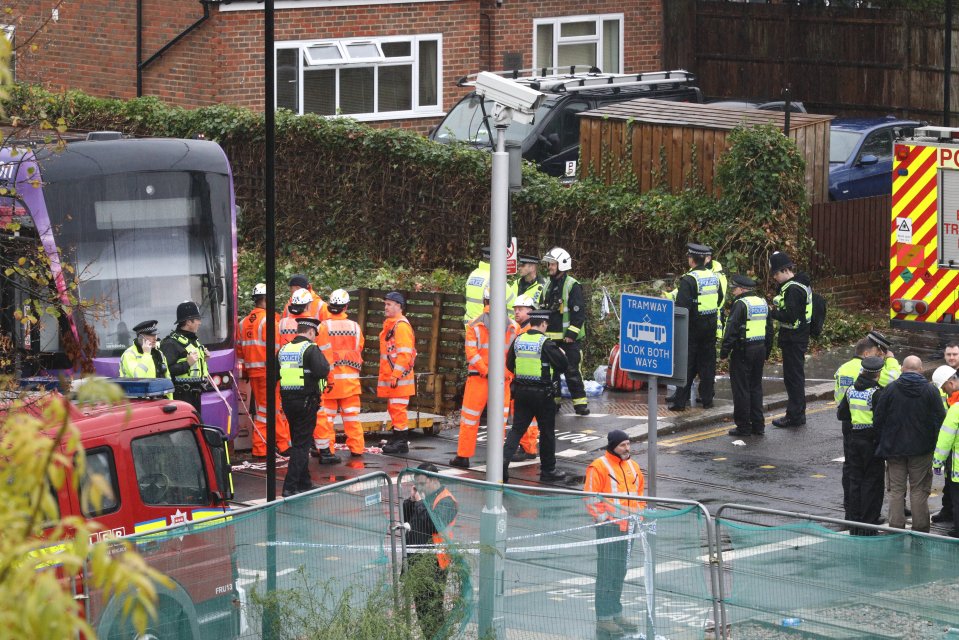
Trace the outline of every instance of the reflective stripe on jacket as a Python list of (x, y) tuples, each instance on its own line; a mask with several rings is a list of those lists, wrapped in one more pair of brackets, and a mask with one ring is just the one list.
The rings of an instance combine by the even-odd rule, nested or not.
[[(625, 461), (607, 451), (603, 456), (595, 460), (587, 467), (584, 488), (585, 493), (608, 493), (641, 496), (644, 489), (644, 477), (638, 463), (631, 459)], [(601, 498), (588, 498), (587, 509), (597, 522), (604, 522), (611, 519), (625, 518), (645, 508), (645, 504), (641, 500)], [(628, 531), (628, 522), (622, 519), (618, 524), (621, 531)]]
[(766, 333), (766, 322), (768, 315), (768, 306), (765, 300), (757, 296), (745, 296), (739, 300), (746, 306), (746, 334), (745, 338), (746, 342), (765, 341)]
[[(255, 308), (240, 322), (238, 334), (239, 338), (237, 352), (241, 363), (248, 377), (266, 377), (266, 335), (267, 313), (265, 309)], [(277, 346), (281, 346), (278, 336), (276, 342)], [(277, 327), (279, 327), (279, 319), (277, 315)], [(292, 334), (295, 335), (295, 326)]]
[(490, 264), (486, 261), (481, 261), (475, 270), (473, 270), (468, 277), (465, 289), (465, 294), (466, 302), (465, 306), (464, 323), (468, 323), (483, 312), (484, 304), (484, 292), (490, 283)]
[(707, 268), (703, 267), (689, 271), (686, 275), (690, 276), (695, 280), (697, 289), (697, 309), (699, 315), (714, 315), (718, 312), (720, 292), (720, 279), (714, 272)]
[[(452, 542), (453, 536), (453, 528), (456, 521), (455, 515), (443, 531), (432, 534), (432, 541), (437, 545), (448, 544)], [(439, 504), (444, 498), (448, 498), (452, 500), (454, 504), (458, 503), (450, 491), (444, 487), (434, 498), (431, 509), (435, 512)], [(451, 563), (451, 559), (447, 553), (440, 551), (437, 555), (437, 561), (441, 569), (446, 569)]]
[(191, 352), (197, 354), (197, 359), (193, 365), (190, 365), (189, 371), (185, 374), (173, 377), (173, 382), (188, 383), (196, 383), (204, 381), (208, 375), (205, 351), (202, 347), (195, 343), (185, 336), (175, 331), (169, 336), (175, 341), (181, 345), (185, 350), (185, 355), (177, 360), (177, 364), (188, 362), (187, 357)]
[[(933, 463), (933, 468), (943, 468), (947, 458), (952, 454), (951, 470), (945, 470), (950, 474), (952, 482), (959, 482), (959, 402), (954, 402), (949, 408), (939, 432), (934, 452)], [(955, 393), (954, 397), (959, 398)]]
[[(405, 316), (401, 315), (395, 318), (386, 318), (382, 330), (379, 335), (379, 345), (380, 357), (377, 387), (377, 396), (382, 397), (407, 397), (415, 395), (414, 361), (416, 356), (415, 337), (411, 324)], [(392, 386), (392, 379), (397, 379), (396, 387)]]
[(873, 427), (873, 397), (880, 387), (872, 387), (862, 390), (857, 390), (854, 386), (849, 386), (846, 391), (851, 419), (852, 429), (857, 430), (869, 429)]
[(362, 392), (359, 378), (363, 363), (362, 351), (365, 343), (360, 326), (354, 321), (348, 319), (346, 312), (342, 312), (321, 323), (317, 337), (319, 347), (330, 364), (331, 370), (329, 380), (333, 386), (327, 390), (326, 397), (333, 399), (340, 399), (358, 395)]
[[(773, 302), (779, 309), (785, 309), (785, 294), (789, 287), (796, 286), (800, 287), (805, 293), (806, 297), (804, 322), (808, 324), (812, 319), (812, 291), (810, 287), (799, 282), (793, 279), (786, 282), (782, 287), (778, 295), (774, 297)], [(778, 321), (781, 326), (793, 329), (799, 329), (803, 321), (797, 320), (791, 324)]]
[(279, 351), (278, 357), (279, 361), (279, 381), (281, 390), (305, 390), (305, 369), (303, 361), (304, 352), (314, 343), (305, 340), (300, 342), (284, 345)]
[(552, 376), (552, 369), (549, 363), (542, 360), (542, 350), (544, 343), (549, 339), (543, 334), (529, 334), (524, 332), (514, 341), (515, 363), (515, 377), (520, 380), (539, 382), (551, 382)]

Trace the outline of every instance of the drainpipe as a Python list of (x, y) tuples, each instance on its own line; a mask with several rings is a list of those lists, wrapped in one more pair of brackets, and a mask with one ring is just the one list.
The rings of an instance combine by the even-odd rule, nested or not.
[(203, 16), (163, 46), (146, 61), (142, 61), (143, 33), (143, 0), (137, 0), (136, 13), (136, 59), (137, 63), (136, 67), (137, 97), (143, 97), (143, 71), (177, 43), (210, 18), (210, 6), (215, 0), (199, 0), (204, 12)]

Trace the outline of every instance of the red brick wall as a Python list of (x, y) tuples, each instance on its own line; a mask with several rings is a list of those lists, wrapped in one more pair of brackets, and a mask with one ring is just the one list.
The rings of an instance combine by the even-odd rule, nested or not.
[(889, 275), (886, 270), (818, 279), (813, 279), (813, 287), (816, 292), (831, 297), (835, 306), (848, 309), (854, 309), (882, 307), (889, 304)]

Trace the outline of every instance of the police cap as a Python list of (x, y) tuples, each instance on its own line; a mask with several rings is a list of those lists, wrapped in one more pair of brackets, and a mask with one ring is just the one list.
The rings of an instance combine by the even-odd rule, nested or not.
[(891, 350), (891, 341), (881, 333), (874, 330), (867, 333), (867, 339), (878, 347), (885, 351)]
[(884, 363), (884, 359), (876, 356), (871, 356), (862, 359), (861, 366), (862, 371), (866, 373), (877, 373), (882, 370)]
[(539, 264), (541, 260), (539, 257), (525, 254), (520, 254), (518, 260), (519, 264)]
[(306, 328), (311, 328), (317, 330), (320, 324), (320, 319), (308, 316), (304, 316), (296, 319), (297, 325), (298, 330), (302, 330)]
[(192, 301), (186, 301), (178, 304), (176, 311), (176, 323), (179, 325), (189, 320), (201, 317), (200, 311), (197, 304)]
[(529, 321), (531, 324), (545, 321), (548, 322), (551, 315), (551, 311), (547, 309), (534, 309), (528, 313)]
[(754, 289), (757, 285), (756, 281), (744, 275), (738, 274), (733, 274), (730, 279), (732, 286), (748, 290)]
[(785, 252), (775, 251), (770, 257), (770, 270), (773, 274), (787, 268), (793, 268), (795, 265), (789, 256)]
[(133, 331), (138, 335), (150, 335), (154, 336), (158, 334), (158, 327), (157, 329), (158, 321), (156, 320), (148, 320), (141, 322), (133, 327)]
[(712, 248), (706, 245), (699, 244), (693, 243), (688, 243), (687, 246), (688, 251), (688, 255), (693, 256), (699, 256), (704, 257), (712, 255)]

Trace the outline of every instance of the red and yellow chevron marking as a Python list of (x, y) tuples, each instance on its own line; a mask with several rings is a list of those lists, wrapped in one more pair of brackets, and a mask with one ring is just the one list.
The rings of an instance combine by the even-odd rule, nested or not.
[[(890, 253), (890, 304), (897, 299), (922, 300), (928, 304), (928, 311), (923, 315), (897, 313), (890, 307), (890, 319), (936, 323), (947, 313), (956, 314), (956, 291), (958, 270), (938, 268), (938, 193), (937, 184), (939, 147), (931, 145), (914, 145), (896, 144), (893, 171)], [(911, 242), (899, 242), (898, 228), (903, 219), (911, 221)]]

